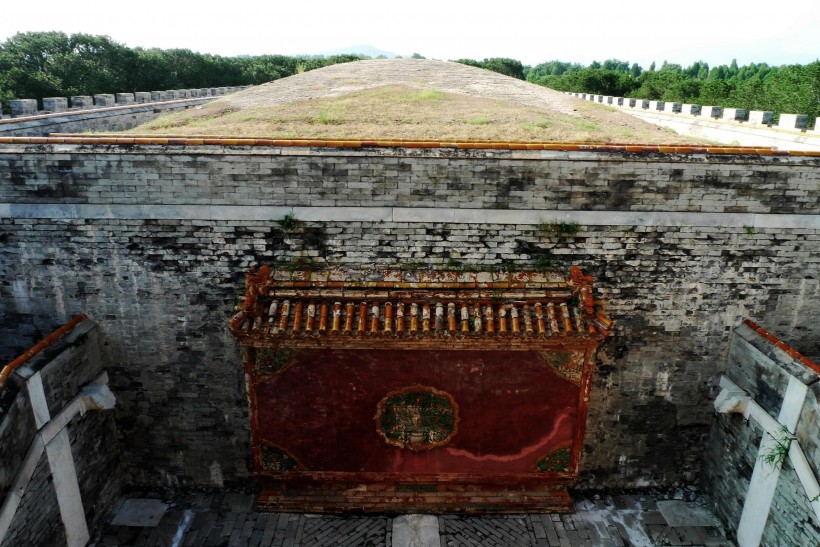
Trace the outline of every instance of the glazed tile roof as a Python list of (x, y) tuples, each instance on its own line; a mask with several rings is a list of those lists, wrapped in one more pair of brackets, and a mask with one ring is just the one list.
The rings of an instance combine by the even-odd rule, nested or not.
[(381, 338), (380, 345), (396, 339), (409, 342), (433, 339), (468, 340), (504, 340), (512, 346), (537, 340), (600, 339), (607, 336), (613, 324), (600, 303), (593, 298), (592, 279), (573, 266), (568, 279), (560, 274), (519, 273), (500, 276), (488, 273), (418, 272), (382, 272), (367, 279), (350, 280), (349, 272), (300, 273), (291, 278), (289, 272), (272, 272), (264, 267), (259, 271), (248, 274), (247, 291), (241, 310), (230, 320), (230, 329), (242, 342), (275, 342), (285, 339), (339, 339), (341, 345), (356, 344), (351, 340)]

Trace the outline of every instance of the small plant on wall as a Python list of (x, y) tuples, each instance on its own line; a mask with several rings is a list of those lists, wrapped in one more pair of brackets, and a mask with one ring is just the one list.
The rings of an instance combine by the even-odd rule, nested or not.
[(297, 219), (295, 215), (292, 212), (287, 214), (278, 221), (282, 232), (287, 234), (292, 232), (298, 229), (302, 225), (301, 221)]
[(760, 457), (763, 462), (775, 469), (781, 467), (785, 460), (789, 451), (790, 445), (794, 438), (785, 426), (781, 426), (780, 430), (778, 431), (777, 435), (771, 435), (775, 443), (766, 452), (762, 453)]
[(549, 222), (543, 221), (535, 226), (536, 232), (548, 238), (554, 238), (554, 243), (559, 244), (565, 243), (567, 239), (575, 236), (580, 232), (582, 228), (578, 223), (572, 222), (554, 220)]

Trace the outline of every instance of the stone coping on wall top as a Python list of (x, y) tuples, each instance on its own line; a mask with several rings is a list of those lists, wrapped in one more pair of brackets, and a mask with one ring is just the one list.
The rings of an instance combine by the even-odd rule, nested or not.
[(0, 372), (0, 389), (2, 389), (8, 378), (15, 370), (53, 344), (59, 339), (69, 332), (88, 317), (82, 313), (77, 315), (63, 325), (58, 328), (41, 341), (7, 364), (3, 368)]
[(189, 98), (143, 103), (137, 103), (119, 104), (115, 106), (74, 109), (57, 112), (43, 113), (32, 115), (13, 118), (6, 118), (0, 119), (0, 125), (24, 123), (39, 120), (46, 120), (56, 118), (72, 117), (81, 115), (130, 110), (145, 108), (153, 109), (159, 106), (170, 105), (189, 102), (200, 102), (209, 101), (220, 97), (196, 97), (194, 98)]
[(108, 134), (90, 136), (74, 134), (56, 134), (48, 137), (0, 137), (0, 144), (44, 144), (115, 145), (194, 146), (198, 145), (280, 147), (345, 148), (363, 148), (474, 149), (497, 150), (542, 150), (565, 151), (688, 154), (749, 155), (762, 156), (811, 156), (820, 157), (820, 151), (789, 151), (766, 147), (731, 147), (696, 145), (675, 145), (608, 143), (491, 141), (470, 141), (383, 139), (366, 140), (360, 139), (329, 139), (298, 138), (290, 139), (212, 136), (159, 136)]
[(767, 341), (786, 353), (796, 361), (804, 365), (808, 368), (816, 373), (820, 374), (820, 366), (797, 351), (782, 341), (774, 335), (751, 320), (747, 319), (743, 323)]

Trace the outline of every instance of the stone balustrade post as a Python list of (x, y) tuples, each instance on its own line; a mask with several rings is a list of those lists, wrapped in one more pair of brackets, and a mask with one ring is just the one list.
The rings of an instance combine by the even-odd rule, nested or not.
[(688, 103), (684, 103), (682, 106), (681, 112), (687, 115), (696, 116), (700, 115), (701, 111), (701, 105)]
[(771, 126), (773, 122), (773, 111), (750, 111), (748, 120), (750, 124), (763, 125)]
[(166, 89), (165, 94), (167, 100), (176, 100), (178, 97), (178, 91), (176, 90), (167, 90)]
[(10, 101), (9, 100), (10, 105), (11, 115), (12, 118), (36, 115), (38, 111), (37, 99), (15, 99)]
[(72, 96), (70, 99), (72, 109), (84, 109), (93, 108), (94, 104), (93, 98), (90, 96)]
[(716, 119), (720, 118), (722, 114), (723, 108), (719, 106), (702, 106), (701, 109), (700, 115), (704, 117), (712, 118)]
[(43, 98), (43, 110), (48, 113), (64, 112), (68, 110), (68, 98), (64, 97), (50, 97), (46, 98)]
[(140, 104), (145, 103), (152, 102), (152, 92), (134, 92), (134, 102)]
[(111, 94), (94, 94), (94, 105), (98, 107), (106, 107), (115, 106), (116, 102), (115, 95)]
[(157, 102), (162, 101), (166, 99), (166, 95), (164, 91), (151, 91), (150, 93), (151, 101), (153, 102)]
[(740, 122), (745, 121), (747, 113), (746, 109), (736, 108), (725, 108), (724, 110), (722, 119), (730, 121), (736, 121)]
[(623, 106), (624, 104), (624, 98), (622, 97), (614, 97), (613, 102), (614, 105), (619, 106)]
[(200, 92), (199, 95), (201, 97), (208, 97), (212, 94), (210, 94), (210, 89), (208, 88), (202, 88), (198, 91)]
[(133, 93), (116, 93), (115, 100), (116, 104), (122, 105), (127, 104), (131, 104), (135, 102), (135, 97)]
[(227, 91), (227, 88), (225, 87), (220, 87), (218, 88), (217, 89), (217, 95), (225, 95)]
[(795, 130), (806, 131), (808, 124), (808, 116), (800, 114), (793, 114), (781, 113), (779, 119), (777, 126), (780, 129)]

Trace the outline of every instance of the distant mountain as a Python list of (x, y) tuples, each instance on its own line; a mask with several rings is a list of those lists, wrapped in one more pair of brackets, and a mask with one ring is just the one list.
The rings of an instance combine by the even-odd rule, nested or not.
[(358, 54), (368, 56), (374, 58), (381, 56), (389, 58), (394, 58), (398, 56), (398, 54), (380, 49), (370, 45), (357, 45), (320, 53), (318, 55), (330, 56), (330, 55), (353, 54)]

